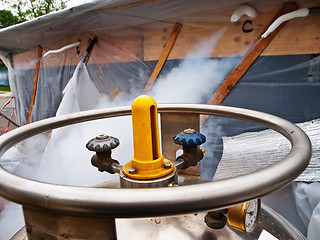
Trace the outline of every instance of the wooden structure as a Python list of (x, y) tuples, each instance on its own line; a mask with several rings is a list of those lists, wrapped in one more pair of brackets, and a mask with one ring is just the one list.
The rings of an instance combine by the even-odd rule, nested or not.
[[(115, 2), (96, 4), (89, 4), (79, 7), (79, 13), (62, 12), (13, 28), (0, 31), (0, 48), (4, 51), (1, 55), (9, 58), (5, 62), (10, 63), (18, 78), (10, 81), (17, 81), (12, 84), (14, 93), (17, 97), (17, 105), (18, 114), (27, 110), (22, 116), (17, 118), (21, 124), (52, 116), (61, 100), (63, 88), (71, 77), (75, 68), (80, 61), (86, 49), (89, 40), (97, 37), (98, 41), (92, 51), (88, 67), (89, 71), (96, 70), (92, 77), (101, 92), (110, 95), (110, 99), (114, 99), (119, 93), (128, 94), (131, 87), (125, 81), (133, 77), (137, 82), (132, 84), (139, 87), (138, 92), (147, 93), (168, 61), (179, 61), (185, 59), (190, 51), (207, 39), (222, 31), (224, 32), (207, 57), (214, 58), (223, 58), (236, 57), (243, 58), (242, 62), (234, 69), (215, 95), (216, 88), (210, 94), (213, 98), (207, 103), (212, 104), (219, 104), (241, 77), (246, 72), (257, 57), (262, 56), (306, 55), (319, 54), (320, 50), (320, 39), (319, 14), (311, 14), (304, 18), (298, 18), (288, 21), (282, 29), (278, 29), (266, 39), (260, 39), (261, 35), (270, 24), (283, 5), (283, 1), (274, 1), (266, 3), (252, 2), (252, 6), (257, 9), (258, 15), (253, 19), (244, 14), (236, 23), (230, 21), (231, 15), (242, 3), (235, 1), (228, 3), (222, 3), (218, 1), (201, 0), (201, 4), (185, 1), (182, 5), (168, 0), (144, 0), (142, 1), (128, 1), (122, 5)], [(35, 64), (39, 58), (38, 46), (41, 46), (43, 55), (51, 50), (57, 49), (80, 40), (80, 45), (75, 48), (68, 49), (61, 54), (51, 54), (42, 58), (40, 66)], [(291, 11), (297, 8), (310, 7), (317, 7), (317, 1), (300, 1), (296, 7), (292, 4), (285, 4), (285, 10), (277, 14)], [(31, 86), (26, 87), (21, 85), (35, 83), (36, 78), (44, 95), (31, 91)], [(47, 96), (51, 97), (40, 110), (39, 99), (43, 99)], [(35, 107), (37, 112), (50, 111), (44, 115), (33, 113)], [(253, 31), (243, 31), (244, 27), (249, 27)], [(60, 87), (52, 92), (54, 84)], [(218, 81), (212, 75), (212, 82)], [(21, 89), (15, 91), (15, 85)], [(48, 79), (48, 72), (53, 75)]]

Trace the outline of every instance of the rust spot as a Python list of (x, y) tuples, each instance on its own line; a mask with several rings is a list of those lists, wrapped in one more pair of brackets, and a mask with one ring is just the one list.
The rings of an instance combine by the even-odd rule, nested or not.
[(246, 47), (248, 45), (250, 45), (250, 41), (245, 41), (245, 43)]
[(161, 40), (165, 41), (166, 39), (166, 37), (164, 36), (162, 36)]
[(236, 42), (240, 42), (241, 40), (241, 38), (239, 37), (235, 37), (234, 40)]
[(165, 29), (162, 29), (162, 32), (166, 33), (167, 32), (167, 28), (163, 28)]

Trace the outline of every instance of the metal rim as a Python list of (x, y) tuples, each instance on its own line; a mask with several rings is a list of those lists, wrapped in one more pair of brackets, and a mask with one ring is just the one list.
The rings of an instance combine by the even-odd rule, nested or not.
[[(219, 209), (265, 195), (285, 185), (295, 179), (308, 166), (311, 156), (311, 144), (309, 138), (299, 127), (288, 121), (272, 115), (256, 111), (246, 109), (213, 105), (191, 104), (158, 104), (158, 112), (189, 113), (213, 115), (228, 117), (249, 121), (268, 127), (282, 134), (291, 142), (292, 147), (289, 153), (280, 161), (263, 169), (244, 175), (228, 179), (188, 186), (152, 189), (107, 189), (65, 186), (43, 183), (23, 178), (13, 174), (0, 167), (0, 195), (11, 201), (28, 206), (72, 214), (91, 216), (122, 217), (141, 217), (162, 216), (197, 212), (212, 209)], [(9, 147), (31, 136), (56, 128), (81, 122), (97, 119), (127, 115), (131, 115), (131, 110), (128, 106), (96, 110), (85, 111), (47, 119), (23, 126), (0, 137), (0, 158)]]

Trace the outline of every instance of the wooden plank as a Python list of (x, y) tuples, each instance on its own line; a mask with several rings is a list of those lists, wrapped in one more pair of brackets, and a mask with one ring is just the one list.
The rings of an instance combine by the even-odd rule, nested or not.
[(144, 93), (148, 92), (152, 86), (154, 82), (158, 76), (168, 57), (170, 53), (177, 38), (182, 27), (183, 26), (179, 23), (175, 23), (174, 27), (166, 44), (158, 61), (155, 68), (148, 81), (143, 92)]
[(306, 54), (320, 54), (320, 14), (313, 14), (303, 18), (299, 18), (293, 19), (287, 22), (286, 25), (277, 36), (264, 51), (263, 55), (283, 55)]
[[(77, 48), (75, 47), (58, 54), (51, 54), (43, 59), (42, 64), (47, 68), (51, 67), (70, 66), (77, 66), (88, 46), (88, 41), (96, 36), (99, 40), (99, 43), (94, 48), (88, 64), (101, 64), (119, 62), (130, 62), (143, 61), (143, 36), (138, 28), (130, 28), (122, 29), (122, 31), (116, 32), (112, 32), (100, 31), (95, 34), (85, 32), (77, 33), (71, 35), (63, 38), (56, 42), (53, 42), (43, 46), (43, 53), (53, 49), (57, 49), (74, 42), (81, 40), (80, 46), (78, 46), (80, 54), (77, 53)], [(19, 67), (19, 69), (28, 69), (31, 67), (25, 62), (34, 61), (37, 49), (32, 49), (32, 50), (14, 55), (14, 61), (15, 67)]]
[[(252, 26), (248, 24), (247, 28), (253, 27), (253, 31), (249, 33), (242, 33), (242, 23), (248, 18), (244, 15), (237, 24), (229, 21), (232, 11), (227, 11), (219, 13), (221, 20), (217, 18), (217, 21), (205, 22), (183, 23), (183, 27), (175, 44), (174, 48), (167, 59), (182, 59), (197, 45), (204, 39), (211, 37), (215, 33), (224, 28), (227, 30), (215, 46), (214, 50), (210, 56), (211, 58), (237, 56), (244, 56), (248, 49), (256, 40), (272, 18), (279, 8), (273, 8), (265, 12), (261, 12), (256, 18), (252, 19)], [(285, 27), (278, 34), (262, 53), (261, 56), (295, 55), (296, 54), (320, 54), (320, 14), (312, 14), (307, 17), (293, 19), (287, 22)], [(159, 29), (149, 29), (144, 32), (144, 60), (148, 61), (157, 60), (161, 53), (161, 49), (153, 47), (164, 43), (169, 30), (164, 27), (161, 32)]]
[[(223, 100), (229, 93), (241, 78), (243, 75), (250, 67), (253, 63), (260, 55), (269, 44), (283, 27), (286, 23), (283, 23), (273, 32), (266, 38), (261, 38), (261, 35), (266, 31), (268, 27), (264, 29), (258, 38), (253, 44), (247, 52), (240, 62), (231, 72), (217, 90), (207, 103), (208, 104), (220, 104)], [(274, 21), (276, 19), (282, 15), (297, 9), (297, 7), (293, 3), (287, 2), (283, 6), (273, 19), (268, 26), (270, 26)], [(208, 118), (208, 116), (203, 116), (201, 120), (202, 125)]]
[(31, 120), (32, 112), (35, 101), (36, 94), (38, 82), (39, 73), (40, 69), (40, 64), (42, 56), (42, 48), (40, 45), (38, 48), (37, 56), (37, 60), (35, 72), (33, 87), (33, 90), (30, 105), (28, 118), (27, 123), (29, 124)]
[[(114, 32), (107, 31), (90, 33), (86, 32), (76, 33), (66, 37), (58, 41), (43, 46), (44, 51), (61, 48), (61, 47), (77, 41), (81, 38), (81, 44), (79, 48), (83, 54), (87, 46), (87, 40), (96, 36), (98, 37), (100, 44), (95, 47), (94, 56), (91, 56), (89, 64), (98, 64), (114, 62), (134, 62), (138, 60), (147, 61), (158, 60), (163, 48), (157, 48), (154, 46), (160, 46), (165, 44), (172, 27), (156, 28), (128, 27)], [(252, 25), (253, 31), (249, 33), (243, 33), (241, 27), (244, 19), (240, 19), (240, 23), (230, 23), (229, 19), (232, 13), (227, 11), (218, 14), (226, 21), (208, 22), (184, 23), (182, 28), (171, 52), (167, 59), (183, 59), (191, 49), (204, 39), (210, 37), (216, 32), (226, 27), (226, 31), (216, 46), (210, 57), (214, 58), (218, 57), (243, 56), (247, 50), (257, 38), (274, 15), (275, 9), (272, 11), (262, 12), (253, 20)], [(293, 55), (296, 54), (320, 54), (320, 14), (312, 14), (305, 18), (297, 18), (289, 21), (262, 53), (261, 56)], [(81, 59), (82, 54), (77, 54), (76, 48), (66, 50), (61, 56), (52, 54), (46, 57), (43, 62), (48, 67), (62, 66), (63, 62), (60, 58), (65, 57), (66, 66), (72, 65), (76, 66)], [(35, 49), (26, 52), (13, 55), (15, 66), (19, 65), (19, 68), (28, 68), (29, 64), (23, 64), (27, 61), (34, 61)]]
[(108, 95), (109, 95), (109, 98), (112, 102), (118, 95), (119, 93), (120, 95), (121, 89), (118, 85), (116, 88), (111, 91)]

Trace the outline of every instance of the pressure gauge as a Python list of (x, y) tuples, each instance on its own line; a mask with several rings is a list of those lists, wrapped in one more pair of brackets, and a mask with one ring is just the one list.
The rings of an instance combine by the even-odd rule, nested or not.
[(261, 203), (261, 199), (255, 199), (248, 202), (229, 208), (228, 213), (228, 222), (230, 226), (236, 229), (246, 232), (252, 232), (254, 228), (258, 218), (260, 210)]

